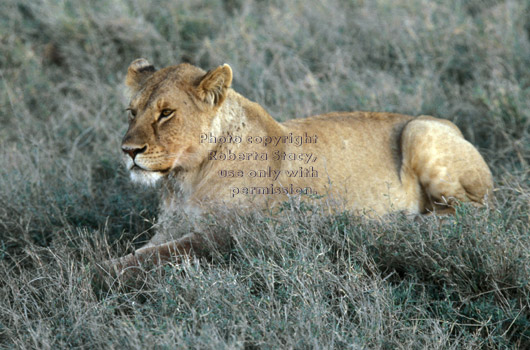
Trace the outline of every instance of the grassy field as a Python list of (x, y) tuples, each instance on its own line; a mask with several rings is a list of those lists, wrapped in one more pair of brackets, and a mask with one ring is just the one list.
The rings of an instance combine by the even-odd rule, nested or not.
[[(0, 348), (31, 349), (85, 348), (321, 349), (495, 349), (530, 348), (530, 2), (523, 0), (373, 0), (296, 0), (292, 1), (234, 0), (143, 1), (1, 0), (0, 9)], [(231, 254), (217, 254), (210, 260), (169, 264), (144, 274), (135, 288), (116, 284), (106, 293), (96, 293), (91, 283), (93, 262), (128, 253), (154, 234), (157, 212), (156, 189), (132, 186), (120, 161), (120, 141), (127, 128), (123, 80), (129, 62), (143, 56), (160, 68), (185, 61), (207, 69), (226, 62), (234, 69), (234, 89), (265, 107), (278, 121), (336, 110), (367, 110), (434, 115), (453, 120), (479, 149), (495, 174), (495, 207), (480, 210), (464, 205), (450, 218), (425, 217), (414, 220), (395, 214), (383, 224), (344, 213), (331, 216), (299, 203), (287, 203), (281, 216), (274, 219), (254, 215), (234, 216), (233, 220), (209, 219), (209, 230), (231, 231), (235, 242)], [(174, 232), (187, 230), (176, 222)]]

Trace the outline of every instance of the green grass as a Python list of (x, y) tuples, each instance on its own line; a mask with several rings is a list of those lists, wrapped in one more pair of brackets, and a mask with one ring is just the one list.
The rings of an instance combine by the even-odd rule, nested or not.
[[(0, 298), (0, 348), (216, 348), (273, 349), (278, 348), (427, 349), (530, 348), (530, 38), (530, 6), (527, 1), (431, 1), (415, 0), (341, 1), (245, 1), (235, 0), (131, 1), (5, 0), (0, 3)], [(326, 215), (318, 209), (287, 202), (283, 215), (270, 219), (257, 214), (209, 219), (207, 229), (232, 232), (235, 242), (230, 254), (222, 252), (207, 260), (165, 265), (142, 275), (133, 287), (116, 283), (104, 294), (93, 290), (91, 266), (97, 261), (129, 252), (154, 234), (157, 211), (156, 189), (132, 186), (120, 162), (120, 143), (127, 121), (123, 82), (128, 63), (143, 56), (159, 67), (186, 61), (207, 69), (226, 62), (234, 69), (234, 89), (265, 107), (278, 121), (336, 110), (367, 110), (434, 115), (453, 120), (479, 149), (495, 174), (495, 207), (482, 210), (463, 205), (454, 217), (412, 219), (393, 214), (384, 222), (373, 222), (345, 213)], [(174, 232), (187, 232), (186, 223), (174, 222)]]

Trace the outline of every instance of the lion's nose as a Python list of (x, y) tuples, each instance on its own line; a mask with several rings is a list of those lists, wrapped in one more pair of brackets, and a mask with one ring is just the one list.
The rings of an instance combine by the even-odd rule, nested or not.
[(134, 160), (137, 155), (146, 151), (147, 150), (147, 146), (140, 147), (127, 145), (122, 145), (122, 151), (127, 154)]

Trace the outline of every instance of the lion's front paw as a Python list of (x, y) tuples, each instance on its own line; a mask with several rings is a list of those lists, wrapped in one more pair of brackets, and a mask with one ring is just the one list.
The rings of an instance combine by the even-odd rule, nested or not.
[(137, 281), (144, 275), (144, 271), (135, 255), (131, 254), (121, 258), (108, 260), (101, 262), (96, 262), (92, 268), (93, 276), (92, 284), (95, 292), (99, 294), (104, 293), (124, 287), (129, 287), (137, 285)]

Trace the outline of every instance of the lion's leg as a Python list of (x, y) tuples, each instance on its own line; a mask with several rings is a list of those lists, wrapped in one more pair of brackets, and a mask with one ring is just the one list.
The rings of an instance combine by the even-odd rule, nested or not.
[(147, 264), (155, 264), (155, 265), (172, 260), (172, 259), (176, 260), (180, 257), (194, 255), (199, 257), (203, 255), (203, 248), (201, 243), (194, 237), (185, 237), (180, 239), (161, 244), (146, 247), (139, 249), (134, 252), (116, 260), (114, 267), (118, 270), (123, 270), (129, 267), (140, 266)]
[(157, 265), (172, 261), (178, 262), (184, 257), (195, 257), (199, 258), (211, 256), (212, 250), (219, 249), (223, 249), (229, 244), (229, 240), (227, 240), (222, 237), (208, 236), (193, 233), (185, 236), (179, 239), (162, 244), (147, 246), (123, 257), (105, 262), (99, 265), (100, 270), (105, 273), (116, 277), (125, 275), (125, 277), (134, 275), (137, 267)]
[(427, 201), (424, 206), (424, 210), (442, 209), (452, 205), (457, 201), (470, 202), (476, 205), (484, 205), (488, 197), (492, 195), (493, 182), (490, 170), (482, 157), (473, 145), (464, 139), (458, 129), (451, 122), (443, 121), (430, 117), (421, 117), (409, 123), (404, 130), (402, 135), (403, 169), (408, 175), (412, 174), (424, 190)]

